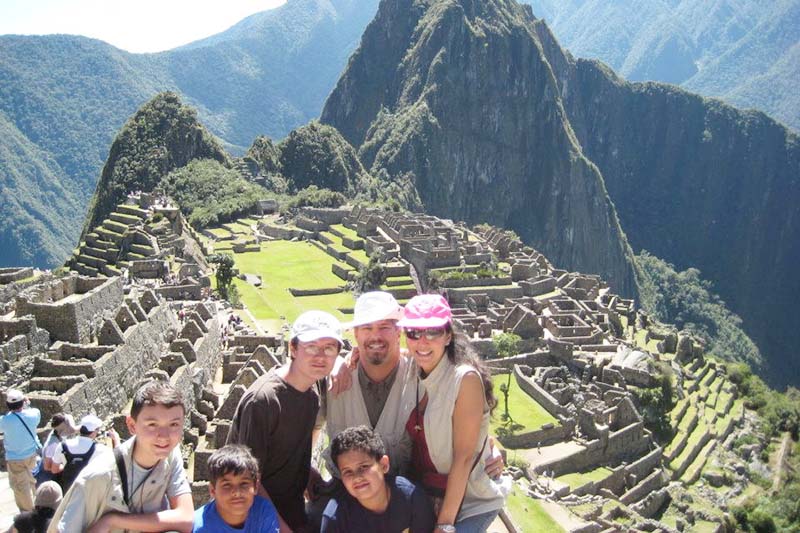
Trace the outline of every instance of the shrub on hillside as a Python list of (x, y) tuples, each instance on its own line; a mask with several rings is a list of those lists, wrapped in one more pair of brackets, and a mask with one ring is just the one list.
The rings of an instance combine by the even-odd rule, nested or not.
[(160, 185), (180, 206), (182, 211), (193, 227), (200, 228), (220, 224), (250, 213), (256, 208), (258, 201), (267, 194), (262, 187), (242, 179), (237, 172), (226, 167), (214, 160), (194, 160), (185, 166), (174, 171), (163, 178)]

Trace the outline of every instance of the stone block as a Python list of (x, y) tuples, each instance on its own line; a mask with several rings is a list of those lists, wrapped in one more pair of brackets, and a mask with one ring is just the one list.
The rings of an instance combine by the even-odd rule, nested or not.
[(187, 364), (186, 360), (182, 354), (177, 352), (170, 352), (161, 357), (159, 364), (159, 369), (163, 370), (171, 376), (178, 368)]
[(271, 368), (280, 364), (277, 359), (274, 355), (265, 345), (261, 344), (256, 348), (252, 354), (251, 359), (260, 362), (264, 369), (267, 370), (271, 369)]
[(140, 297), (139, 300), (140, 305), (145, 312), (145, 313), (149, 315), (150, 311), (159, 305), (158, 299), (156, 295), (152, 290), (148, 289), (143, 292)]
[(190, 320), (185, 323), (185, 324), (180, 333), (180, 338), (187, 339), (193, 344), (199, 339), (203, 337), (204, 333), (194, 321)]
[(228, 436), (230, 432), (231, 422), (226, 420), (216, 420), (215, 423), (215, 444), (216, 448), (220, 448), (226, 445)]
[(223, 370), (222, 383), (231, 383), (236, 377), (241, 369), (244, 365), (244, 363), (236, 362), (231, 362), (223, 364)]
[(245, 387), (240, 385), (231, 387), (228, 394), (220, 407), (217, 411), (215, 418), (219, 419), (232, 420), (239, 402), (246, 391)]
[(125, 340), (123, 333), (117, 324), (117, 323), (109, 319), (105, 319), (97, 336), (98, 344), (103, 345), (119, 345), (124, 344)]
[(182, 353), (186, 361), (190, 363), (196, 361), (197, 357), (194, 347), (193, 343), (188, 339), (174, 339), (170, 344), (170, 351)]
[(233, 386), (240, 385), (244, 386), (246, 388), (250, 386), (254, 382), (258, 379), (259, 375), (254, 369), (246, 366), (241, 370), (236, 377), (235, 381), (233, 382)]
[(123, 304), (118, 310), (115, 317), (115, 321), (119, 327), (123, 332), (137, 323), (137, 320), (133, 314), (127, 306)]

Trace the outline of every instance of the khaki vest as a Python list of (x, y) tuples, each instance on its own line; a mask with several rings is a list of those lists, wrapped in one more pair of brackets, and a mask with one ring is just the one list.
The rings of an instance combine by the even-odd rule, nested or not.
[[(408, 446), (402, 441), (409, 442), (405, 433), (405, 425), (416, 403), (416, 366), (408, 357), (400, 356), (399, 365), (395, 379), (377, 424), (373, 429), (380, 435), (386, 447), (393, 473), (405, 470), (410, 460)], [(327, 392), (327, 408), (326, 417), (327, 431), (331, 440), (346, 428), (362, 425), (371, 426), (363, 395), (357, 377), (355, 377), (353, 387), (335, 397), (331, 392)], [(330, 446), (324, 454), (330, 471), (338, 477), (339, 473), (330, 459)], [(421, 388), (419, 393), (421, 398), (425, 391)]]

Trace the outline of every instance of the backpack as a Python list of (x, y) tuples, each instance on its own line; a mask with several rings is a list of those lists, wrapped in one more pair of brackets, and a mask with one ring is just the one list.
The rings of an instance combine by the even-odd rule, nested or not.
[(67, 492), (83, 468), (87, 465), (93, 454), (97, 443), (94, 441), (88, 451), (82, 454), (74, 454), (67, 447), (66, 443), (62, 442), (61, 446), (65, 457), (67, 461), (61, 474), (61, 478), (60, 482), (63, 492)]

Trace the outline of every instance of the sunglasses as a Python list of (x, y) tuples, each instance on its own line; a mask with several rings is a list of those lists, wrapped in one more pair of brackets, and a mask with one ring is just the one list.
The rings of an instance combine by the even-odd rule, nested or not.
[(427, 329), (405, 329), (405, 334), (408, 339), (417, 340), (421, 339), (424, 336), (428, 341), (432, 341), (437, 339), (443, 336), (446, 332), (446, 328), (429, 328)]

